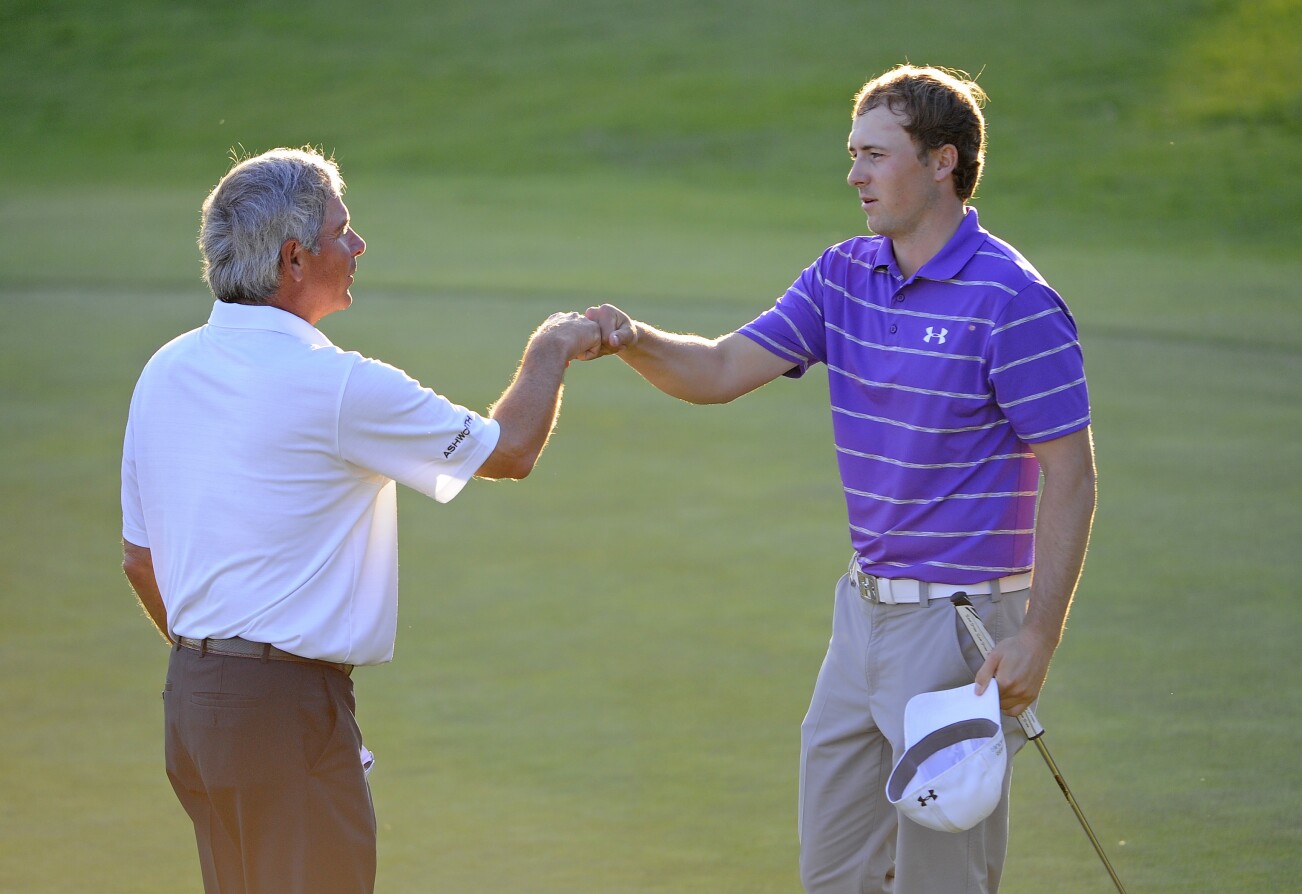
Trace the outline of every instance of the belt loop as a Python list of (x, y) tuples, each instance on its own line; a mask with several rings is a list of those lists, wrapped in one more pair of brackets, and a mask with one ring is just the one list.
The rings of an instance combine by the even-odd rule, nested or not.
[(265, 662), (269, 660), (271, 649), (272, 648), (270, 644), (262, 644), (262, 652), (261, 661), (265, 663)]
[(998, 578), (991, 580), (989, 583), (991, 591), (991, 599), (992, 603), (998, 603), (1001, 599), (1001, 593), (1000, 582)]
[(199, 650), (201, 658), (206, 656), (208, 639), (207, 636), (200, 641), (200, 646)]
[(929, 605), (930, 597), (930, 583), (926, 581), (918, 581), (918, 606), (923, 609)]

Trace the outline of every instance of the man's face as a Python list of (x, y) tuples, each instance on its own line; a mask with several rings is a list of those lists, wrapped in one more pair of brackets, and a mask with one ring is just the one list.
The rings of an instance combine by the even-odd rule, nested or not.
[(908, 118), (881, 104), (855, 118), (847, 147), (853, 163), (846, 181), (857, 191), (870, 228), (875, 233), (900, 241), (915, 233), (935, 209), (941, 193), (929, 162), (934, 154), (930, 152), (920, 161), (917, 147), (904, 128)]
[(356, 258), (365, 252), (366, 243), (351, 227), (349, 211), (337, 194), (328, 203), (315, 254), (303, 253), (306, 292), (310, 295), (317, 319), (350, 306), (352, 297), (349, 291), (356, 268)]

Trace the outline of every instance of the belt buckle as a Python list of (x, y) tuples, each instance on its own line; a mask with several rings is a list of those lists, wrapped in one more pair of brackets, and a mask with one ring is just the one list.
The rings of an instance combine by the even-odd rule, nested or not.
[(878, 577), (859, 571), (858, 576), (860, 586), (861, 596), (868, 601), (876, 603), (882, 603), (882, 597)]

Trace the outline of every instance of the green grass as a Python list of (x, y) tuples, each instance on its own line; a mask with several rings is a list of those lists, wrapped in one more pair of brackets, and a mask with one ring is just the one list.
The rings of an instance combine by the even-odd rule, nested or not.
[(1302, 203), (1279, 169), (1302, 134), (1302, 89), (1292, 74), (1293, 51), (1302, 28), (1302, 3), (1292, 0), (1248, 4), (1195, 0), (1142, 5), (1122, 0), (1075, 4), (1006, 0), (984, 4), (979, 14), (953, 1), (865, 6), (856, 0), (709, 2), (694, 0), (575, 0), (562, 5), (535, 0), (488, 4), (375, 2), (364, 10), (333, 0), (305, 9), (281, 4), (168, 2), (153, 0), (107, 5), (80, 0), (12, 0), (0, 14), (10, 51), (0, 55), (0, 107), (6, 110), (0, 153), (7, 172), (0, 196), (20, 183), (206, 188), (222, 173), (228, 148), (311, 143), (337, 151), (350, 176), (451, 177), (490, 176), (517, 188), (559, 175), (611, 174), (622, 181), (667, 178), (698, 185), (726, 185), (740, 193), (795, 207), (844, 176), (850, 98), (861, 81), (905, 58), (977, 72), (990, 95), (990, 162), (984, 193), (1035, 228), (1078, 239), (1086, 232), (1164, 242), (1180, 237), (1282, 253), (1296, 242)]
[[(537, 474), (523, 484), (477, 484), (444, 508), (407, 494), (402, 499), (403, 602), (396, 663), (358, 674), (361, 721), (380, 762), (373, 780), (382, 829), (383, 891), (794, 891), (794, 766), (798, 725), (827, 635), (830, 584), (846, 558), (845, 535), (820, 383), (781, 383), (726, 408), (687, 408), (653, 392), (615, 363), (574, 368), (562, 423)], [(1175, 892), (1218, 881), (1242, 891), (1275, 891), (1296, 870), (1298, 772), (1290, 756), (1302, 710), (1295, 688), (1259, 685), (1287, 666), (1298, 629), (1292, 587), (1300, 486), (1280, 471), (1299, 467), (1299, 351), (1188, 337), (1119, 334), (1087, 323), (1103, 496), (1088, 576), (1044, 700), (1051, 747), (1131, 888)], [(14, 755), (0, 775), (19, 810), (0, 819), (0, 859), (15, 891), (170, 890), (193, 875), (192, 843), (160, 771), (157, 692), (164, 656), (115, 571), (117, 441), (134, 371), (155, 344), (204, 315), (199, 293), (45, 290), (6, 295), (4, 415), (14, 423), (3, 477), (10, 531), (4, 559), (7, 619), (0, 659)], [(325, 327), (340, 342), (395, 361), (462, 401), (486, 405), (509, 376), (518, 345), (551, 298), (360, 293), (358, 306)], [(1097, 891), (1107, 881), (1037, 756), (1021, 758), (1007, 891)], [(716, 332), (737, 318), (734, 302), (669, 302), (646, 307), (678, 327)], [(1266, 791), (1245, 779), (1243, 766), (1270, 767), (1275, 785)], [(1223, 824), (1213, 843), (1202, 831)]]
[[(283, 6), (259, 4), (12, 2), (0, 10), (9, 51), (0, 55), (0, 419), (0, 607), (0, 703), (6, 707), (8, 759), (0, 769), (0, 892), (199, 891), (193, 841), (162, 772), (159, 692), (165, 658), (119, 572), (118, 460), (125, 409), (138, 368), (158, 345), (207, 315), (193, 242), (199, 203), (234, 144), (317, 143), (337, 151), (350, 182), (349, 208), (367, 241), (353, 309), (322, 326), (338, 343), (394, 362), (460, 402), (483, 408), (501, 393), (529, 330), (548, 312), (608, 299), (665, 326), (716, 335), (758, 314), (826, 244), (863, 229), (843, 177), (849, 96), (863, 79), (904, 57), (982, 71), (992, 131), (982, 221), (1023, 248), (1071, 302), (1085, 338), (1098, 440), (1101, 504), (1085, 581), (1041, 709), (1055, 756), (1131, 891), (1286, 890), (1302, 869), (1296, 753), (1302, 697), (1287, 681), (1302, 623), (1296, 600), (1302, 497), (1302, 266), (1293, 256), (1301, 211), (1289, 164), (1302, 118), (1288, 57), (1302, 35), (1298, 2), (1051, 5), (994, 1), (974, 17), (967, 4), (525, 2)], [(795, 892), (795, 804), (798, 726), (828, 634), (831, 587), (848, 554), (822, 377), (776, 384), (725, 408), (689, 408), (651, 390), (615, 360), (572, 368), (562, 422), (538, 471), (522, 484), (474, 484), (448, 507), (402, 493), (402, 604), (396, 662), (357, 673), (361, 724), (380, 761), (372, 778), (381, 830), (381, 892)], [(1019, 758), (1006, 892), (1103, 892), (1109, 882), (1036, 754)]]

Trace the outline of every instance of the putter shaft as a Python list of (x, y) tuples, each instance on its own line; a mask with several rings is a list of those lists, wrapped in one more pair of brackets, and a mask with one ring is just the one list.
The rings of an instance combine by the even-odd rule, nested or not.
[[(1031, 709), (1027, 708), (1017, 719), (1028, 737), (1036, 746), (1050, 770), (1056, 782), (1106, 869), (1119, 894), (1126, 894), (1125, 889), (1102, 847), (1101, 843), (1084, 815), (1043, 740), (1044, 729)], [(966, 595), (961, 593), (953, 597), (952, 602), (983, 658), (988, 656), (996, 644)]]

